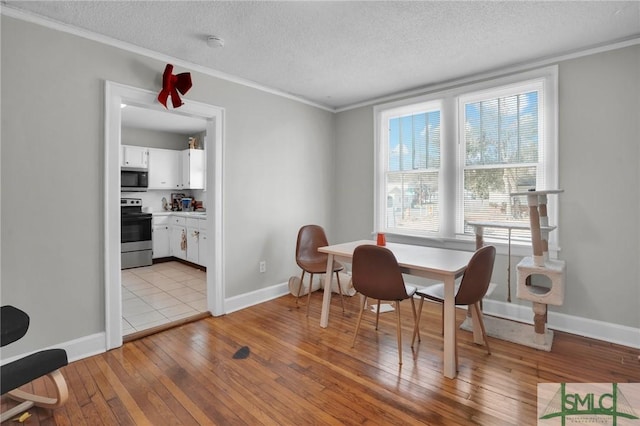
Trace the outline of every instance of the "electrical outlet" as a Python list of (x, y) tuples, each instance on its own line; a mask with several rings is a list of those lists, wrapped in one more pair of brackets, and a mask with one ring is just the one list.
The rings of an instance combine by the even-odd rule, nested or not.
[(265, 273), (266, 271), (266, 260), (265, 262), (264, 260), (259, 262), (259, 272), (261, 273)]

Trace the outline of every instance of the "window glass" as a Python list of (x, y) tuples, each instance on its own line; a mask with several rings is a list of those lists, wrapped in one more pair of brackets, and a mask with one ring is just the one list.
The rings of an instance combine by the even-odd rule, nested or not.
[[(528, 210), (526, 202), (522, 197), (511, 197), (511, 193), (524, 191), (541, 186), (543, 177), (538, 173), (541, 143), (539, 131), (543, 118), (538, 100), (541, 96), (542, 86), (538, 83), (533, 83), (524, 88), (516, 88), (513, 93), (505, 96), (493, 97), (488, 93), (484, 99), (478, 100), (476, 95), (462, 96), (461, 100), (463, 121), (462, 144), (464, 148), (463, 198), (462, 204), (464, 225), (463, 234), (473, 234), (473, 227), (467, 224), (471, 221), (528, 222)], [(525, 239), (529, 238), (529, 231), (513, 231), (512, 237)], [(505, 236), (508, 231), (488, 228), (487, 232), (496, 236)]]
[(408, 115), (392, 117), (388, 120), (387, 166), (385, 184), (386, 209), (384, 213), (385, 217), (385, 229), (395, 228), (420, 232), (437, 232), (439, 228), (437, 197), (440, 159), (440, 110), (424, 111)]

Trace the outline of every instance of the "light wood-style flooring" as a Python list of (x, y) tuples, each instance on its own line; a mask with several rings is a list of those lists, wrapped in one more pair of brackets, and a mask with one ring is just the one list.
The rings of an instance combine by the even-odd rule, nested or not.
[[(217, 318), (210, 317), (127, 343), (115, 350), (72, 363), (62, 370), (68, 382), (70, 397), (66, 405), (56, 410), (32, 409), (28, 424), (67, 425), (307, 425), (362, 425), (536, 425), (537, 384), (544, 382), (640, 382), (640, 365), (638, 350), (558, 332), (549, 353), (494, 339), (490, 339), (492, 354), (488, 355), (484, 347), (475, 345), (469, 332), (459, 331), (459, 375), (455, 380), (442, 377), (443, 342), (440, 333), (440, 305), (426, 303), (421, 322), (422, 342), (414, 352), (410, 347), (412, 321), (409, 302), (402, 302), (404, 363), (398, 367), (394, 313), (381, 314), (379, 331), (373, 330), (374, 313), (366, 315), (354, 349), (350, 346), (357, 315), (358, 297), (346, 298), (347, 312), (343, 315), (337, 295), (333, 297), (329, 329), (319, 328), (321, 292), (312, 294), (310, 318), (306, 317), (306, 301), (303, 297), (297, 310), (293, 296), (286, 296)], [(234, 354), (245, 345), (251, 352), (246, 359), (234, 359)], [(38, 379), (32, 386), (42, 390), (47, 383)], [(2, 398), (2, 410), (14, 404)], [(458, 310), (457, 314), (461, 323), (466, 311)]]

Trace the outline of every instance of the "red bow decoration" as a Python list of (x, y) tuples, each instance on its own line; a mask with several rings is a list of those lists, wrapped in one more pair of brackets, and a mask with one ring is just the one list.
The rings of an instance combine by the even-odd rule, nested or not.
[(169, 95), (171, 95), (172, 104), (174, 108), (180, 107), (183, 103), (180, 98), (178, 92), (180, 92), (183, 96), (192, 87), (192, 83), (190, 73), (182, 73), (175, 75), (172, 74), (173, 69), (173, 65), (167, 64), (164, 71), (162, 89), (159, 94), (158, 97), (159, 102), (167, 108), (167, 100)]

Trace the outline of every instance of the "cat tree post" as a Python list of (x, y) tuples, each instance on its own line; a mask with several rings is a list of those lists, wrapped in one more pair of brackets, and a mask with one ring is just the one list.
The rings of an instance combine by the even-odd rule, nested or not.
[[(517, 293), (518, 298), (533, 302), (534, 322), (534, 343), (542, 348), (549, 350), (552, 342), (553, 332), (546, 330), (548, 304), (559, 306), (563, 304), (565, 287), (566, 265), (564, 261), (549, 259), (548, 236), (549, 232), (547, 204), (547, 196), (551, 194), (559, 194), (564, 190), (557, 190), (537, 191), (533, 190), (521, 193), (512, 193), (511, 196), (526, 196), (529, 208), (532, 245), (533, 253), (532, 257), (524, 257), (517, 265), (518, 274)], [(535, 284), (531, 282), (534, 275), (545, 276), (551, 283), (550, 287)]]

